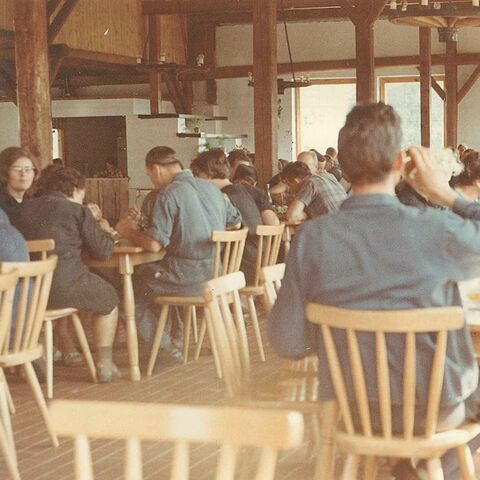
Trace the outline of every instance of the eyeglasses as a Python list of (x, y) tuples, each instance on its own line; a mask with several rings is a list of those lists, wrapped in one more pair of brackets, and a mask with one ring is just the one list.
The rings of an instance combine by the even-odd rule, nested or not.
[(12, 171), (19, 174), (23, 172), (27, 173), (34, 172), (35, 172), (35, 167), (31, 166), (13, 166), (9, 168)]

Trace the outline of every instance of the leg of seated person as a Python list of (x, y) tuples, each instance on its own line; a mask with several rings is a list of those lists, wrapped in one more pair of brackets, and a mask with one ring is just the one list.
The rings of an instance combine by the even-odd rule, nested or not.
[(120, 373), (113, 361), (112, 355), (113, 351), (113, 343), (116, 331), (118, 319), (118, 309), (116, 306), (108, 315), (93, 314), (93, 327), (94, 339), (97, 351), (97, 359), (98, 379), (102, 382), (108, 382), (120, 378)]

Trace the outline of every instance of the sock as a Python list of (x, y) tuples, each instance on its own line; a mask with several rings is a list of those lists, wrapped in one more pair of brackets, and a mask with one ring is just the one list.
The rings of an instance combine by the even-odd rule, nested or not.
[(112, 348), (111, 346), (109, 347), (97, 347), (97, 363), (107, 364), (111, 364), (113, 363), (112, 356)]

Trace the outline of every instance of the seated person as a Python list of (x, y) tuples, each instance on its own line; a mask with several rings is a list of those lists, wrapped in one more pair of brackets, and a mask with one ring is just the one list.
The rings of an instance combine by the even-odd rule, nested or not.
[(230, 167), (230, 174), (232, 178), (238, 166), (242, 164), (247, 165), (252, 165), (252, 161), (244, 149), (233, 149), (228, 155), (228, 160)]
[[(245, 273), (247, 284), (253, 283), (255, 272), (257, 249), (256, 227), (263, 224), (268, 225), (278, 225), (279, 221), (273, 210), (266, 193), (248, 184), (243, 183), (232, 184), (228, 177), (230, 172), (229, 165), (223, 151), (219, 149), (203, 152), (194, 159), (191, 166), (192, 170), (197, 177), (209, 180), (228, 196), (233, 205), (241, 212), (243, 226), (248, 227), (249, 231), (242, 260), (241, 270)], [(236, 175), (240, 169), (245, 165), (240, 165), (237, 170)]]
[(28, 240), (52, 238), (55, 242), (55, 253), (58, 257), (58, 263), (54, 273), (48, 307), (54, 309), (71, 307), (91, 312), (94, 326), (94, 338), (97, 355), (96, 362), (98, 379), (102, 382), (109, 382), (120, 378), (121, 374), (112, 359), (112, 347), (117, 325), (119, 299), (113, 286), (105, 280), (89, 270), (82, 260), (81, 254), (85, 249), (93, 258), (106, 259), (111, 255), (114, 243), (110, 235), (100, 228), (88, 207), (82, 205), (85, 193), (86, 178), (76, 170), (71, 168), (56, 167), (49, 169), (47, 178), (41, 181), (43, 192), (41, 196), (31, 199), (18, 213), (14, 224)]
[(319, 175), (313, 175), (308, 167), (303, 163), (298, 161), (290, 164), (282, 171), (282, 181), (287, 184), (291, 192), (295, 193), (295, 198), (290, 204), (288, 208), (286, 217), (288, 222), (297, 221), (301, 221), (307, 218), (313, 218), (337, 210), (342, 202), (348, 197), (343, 188), (333, 176), (327, 173), (323, 172)]
[(37, 168), (33, 155), (28, 151), (19, 147), (10, 147), (3, 150), (0, 154), (0, 207), (9, 217), (11, 222), (15, 215), (15, 213), (23, 202), (29, 198), (29, 192), (36, 176)]
[(5, 212), (0, 208), (0, 236), (1, 240), (0, 245), (0, 262), (22, 262), (29, 261), (27, 246), (24, 238), (17, 229), (12, 226)]
[(183, 169), (181, 162), (170, 152), (174, 151), (168, 147), (155, 147), (147, 153), (145, 161), (147, 173), (154, 187), (160, 191), (153, 208), (150, 228), (145, 231), (140, 230), (134, 219), (128, 217), (117, 223), (117, 230), (123, 236), (148, 251), (155, 252), (165, 249), (165, 257), (159, 262), (143, 265), (136, 270), (135, 283), (139, 331), (143, 339), (148, 342), (151, 338), (156, 318), (152, 313), (152, 299), (159, 295), (190, 296), (202, 295), (202, 284), (213, 276), (214, 251), (211, 235), (214, 230), (224, 230), (228, 227), (239, 227), (241, 220), (240, 213), (211, 182), (194, 177), (191, 171)]
[(241, 164), (237, 168), (234, 174), (231, 179), (231, 183), (236, 184), (240, 184), (249, 185), (255, 188), (258, 183), (258, 175), (255, 167), (249, 165)]
[(456, 178), (455, 190), (463, 197), (472, 201), (478, 201), (480, 197), (480, 153), (472, 150), (466, 155), (464, 157), (462, 161), (464, 167), (463, 172), (459, 174)]
[[(380, 103), (355, 106), (348, 116), (339, 134), (339, 164), (352, 183), (352, 195), (344, 201), (338, 211), (306, 223), (298, 233), (290, 251), (281, 290), (269, 318), (268, 333), (273, 348), (282, 356), (299, 358), (316, 351), (319, 357), (320, 396), (322, 400), (333, 399), (334, 395), (322, 341), (305, 316), (305, 307), (310, 301), (349, 309), (376, 310), (422, 308), (461, 305), (457, 282), (480, 276), (480, 226), (478, 222), (464, 220), (461, 216), (480, 218), (480, 205), (461, 200), (444, 179), (440, 182), (434, 178), (438, 173), (430, 166), (428, 149), (412, 148), (408, 151), (417, 166), (416, 187), (436, 203), (452, 207), (459, 215), (432, 209), (419, 210), (403, 206), (396, 197), (394, 189), (403, 171), (400, 119), (392, 107)], [(461, 330), (449, 332), (443, 389), (441, 400), (440, 422), (450, 420), (449, 427), (454, 427), (470, 417), (478, 421), (479, 404), (478, 371), (467, 324)], [(429, 384), (429, 370), (434, 352), (429, 333), (417, 336), (417, 390), (416, 395), (417, 427), (425, 417)], [(392, 387), (402, 385), (402, 378), (395, 366), (403, 363), (404, 339), (393, 334), (388, 340), (392, 404), (392, 421), (394, 432), (402, 428), (403, 389)], [(361, 354), (364, 359), (365, 376), (370, 380), (367, 387), (372, 419), (378, 419), (378, 392), (374, 367), (375, 359), (370, 338), (359, 336)], [(448, 452), (442, 460), (445, 478), (451, 480), (458, 479), (458, 467), (454, 452)], [(348, 363), (347, 345), (338, 336), (335, 343), (345, 346), (339, 360), (341, 364)], [(399, 471), (411, 467), (404, 461), (395, 473), (397, 479), (416, 478)], [(353, 385), (349, 380), (347, 388), (353, 398)], [(471, 448), (479, 448), (478, 437)], [(453, 423), (453, 412), (460, 413)]]
[(111, 160), (107, 160), (105, 164), (105, 169), (101, 172), (95, 175), (95, 177), (106, 178), (124, 178), (125, 176), (121, 170), (118, 167), (115, 162)]

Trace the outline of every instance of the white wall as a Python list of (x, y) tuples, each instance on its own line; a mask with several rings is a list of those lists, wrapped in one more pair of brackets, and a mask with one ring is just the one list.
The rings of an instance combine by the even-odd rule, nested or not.
[[(294, 62), (305, 61), (344, 59), (355, 58), (354, 29), (351, 22), (312, 22), (310, 23), (291, 23), (287, 25)], [(225, 124), (225, 130), (229, 133), (249, 133), (249, 138), (243, 142), (252, 150), (254, 145), (253, 130), (253, 89), (247, 86), (247, 79), (218, 80), (218, 101), (222, 113), (230, 118)], [(251, 24), (239, 26), (225, 26), (217, 28), (217, 66), (253, 64), (253, 32)], [(418, 55), (418, 28), (394, 25), (386, 20), (382, 20), (375, 23), (375, 56)], [(458, 140), (480, 150), (480, 139), (477, 133), (477, 110), (480, 105), (480, 79), (459, 106)], [(291, 94), (281, 97), (283, 107), (279, 128), (279, 158), (290, 158), (293, 129), (290, 120), (294, 118), (291, 113)], [(469, 28), (459, 32), (458, 52), (480, 52), (480, 28)], [(277, 24), (278, 62), (287, 62), (288, 58), (283, 25)], [(413, 68), (397, 67), (376, 70), (376, 76), (415, 75), (419, 72)], [(311, 73), (312, 78), (355, 77), (355, 70)], [(438, 42), (437, 32), (432, 30), (432, 53), (441, 53), (445, 52), (445, 45)], [(459, 69), (459, 87), (464, 83), (475, 66), (466, 66)], [(433, 68), (433, 73), (443, 73), (443, 67), (439, 66)]]

